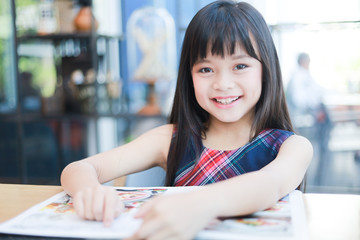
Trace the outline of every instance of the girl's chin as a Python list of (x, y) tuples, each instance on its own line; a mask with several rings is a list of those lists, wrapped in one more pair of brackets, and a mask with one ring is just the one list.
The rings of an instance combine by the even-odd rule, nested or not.
[(223, 123), (227, 124), (234, 123), (235, 123), (241, 120), (241, 117), (237, 116), (215, 116), (214, 119), (215, 117), (217, 121)]

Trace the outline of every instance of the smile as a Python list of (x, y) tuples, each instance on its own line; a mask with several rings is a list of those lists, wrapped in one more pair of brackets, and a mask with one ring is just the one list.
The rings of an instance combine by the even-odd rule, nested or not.
[(232, 97), (230, 98), (220, 98), (222, 99), (214, 98), (214, 99), (217, 103), (225, 105), (231, 104), (233, 102), (239, 99), (241, 97)]

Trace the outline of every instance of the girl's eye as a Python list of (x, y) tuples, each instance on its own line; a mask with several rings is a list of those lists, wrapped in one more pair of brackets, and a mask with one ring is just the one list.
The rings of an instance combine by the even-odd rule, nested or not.
[(208, 73), (212, 72), (212, 69), (210, 68), (202, 68), (198, 71), (201, 73)]
[(245, 69), (247, 66), (243, 64), (239, 64), (235, 66), (235, 70), (238, 70)]

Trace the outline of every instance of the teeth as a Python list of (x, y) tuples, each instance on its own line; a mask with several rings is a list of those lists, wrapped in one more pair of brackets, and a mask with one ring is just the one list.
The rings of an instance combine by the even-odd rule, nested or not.
[(216, 102), (220, 103), (221, 104), (229, 104), (238, 99), (240, 97), (236, 97), (232, 98), (220, 99), (216, 99), (215, 97)]

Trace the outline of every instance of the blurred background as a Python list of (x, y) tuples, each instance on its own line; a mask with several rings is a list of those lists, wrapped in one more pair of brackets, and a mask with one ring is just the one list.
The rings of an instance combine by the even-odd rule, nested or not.
[[(212, 1), (197, 0), (1, 0), (0, 5), (0, 183), (58, 184), (61, 171), (69, 163), (128, 142), (148, 129), (166, 123), (173, 95), (182, 40), (188, 23), (199, 9)], [(314, 147), (315, 154), (307, 175), (307, 192), (342, 193), (360, 194), (360, 0), (345, 0), (340, 2), (333, 0), (253, 0), (248, 2), (255, 6), (263, 15), (271, 30), (282, 66), (283, 79), (292, 119), (297, 132), (309, 138)], [(163, 184), (164, 170), (157, 168), (127, 176), (127, 186), (150, 186)]]

